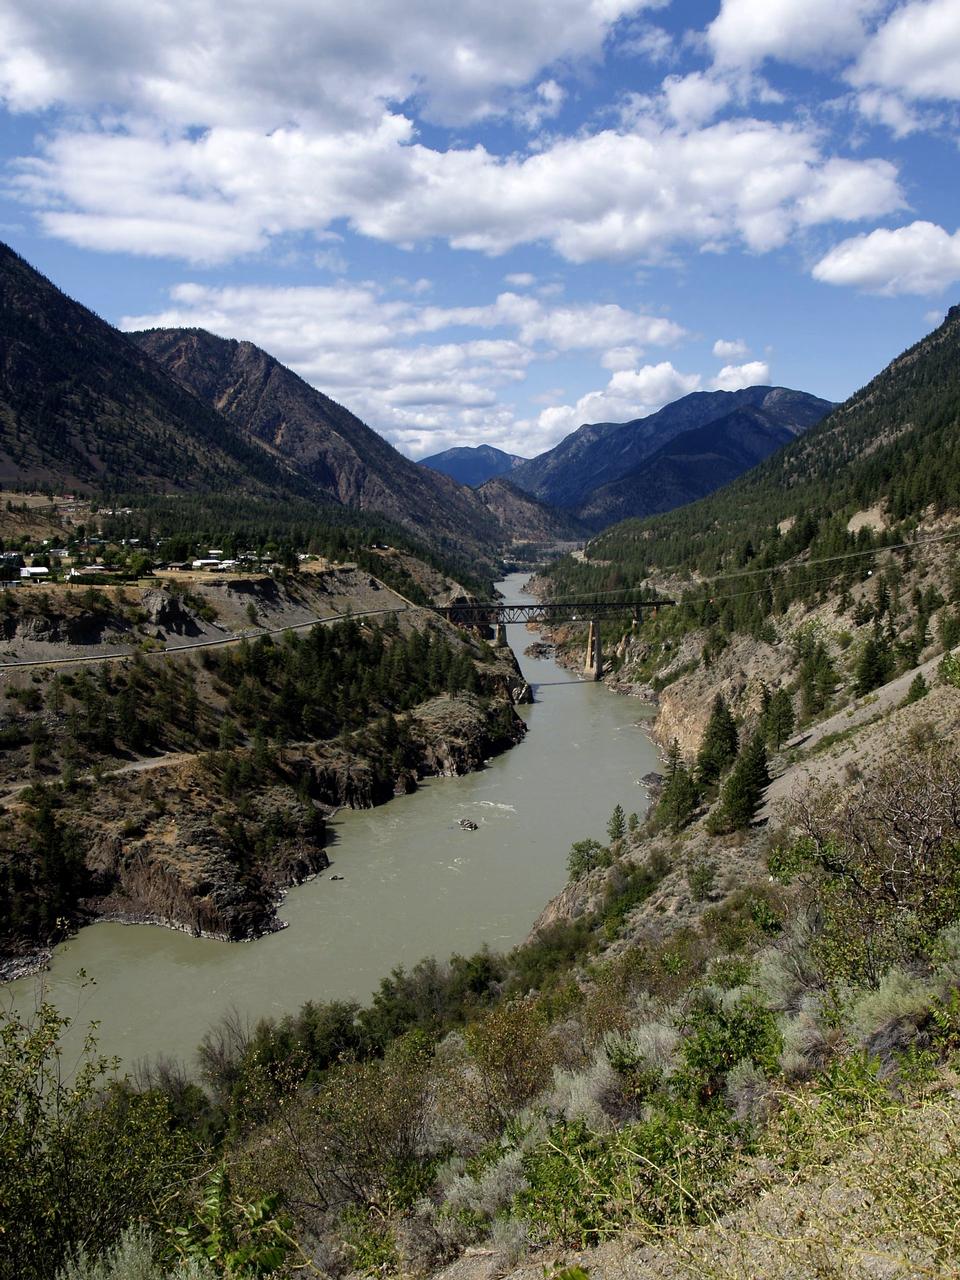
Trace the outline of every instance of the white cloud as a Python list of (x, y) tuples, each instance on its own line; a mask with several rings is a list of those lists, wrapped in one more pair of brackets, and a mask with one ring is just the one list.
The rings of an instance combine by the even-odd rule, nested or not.
[[(869, 217), (872, 210), (888, 201), (892, 189), (896, 184), (896, 171), (890, 162), (883, 160), (856, 161), (835, 157), (828, 160), (818, 171), (809, 191), (798, 201), (798, 222), (806, 224), (824, 223), (831, 221), (853, 221)], [(902, 207), (901, 200), (896, 207)]]
[(22, 199), (38, 207), (45, 230), (87, 248), (118, 249), (208, 263), (262, 250), (274, 237), (297, 231), (325, 234), (341, 219), (361, 234), (405, 246), (438, 237), (457, 247), (495, 255), (522, 244), (547, 243), (570, 262), (651, 258), (684, 243), (718, 250), (739, 243), (758, 253), (782, 246), (797, 229), (818, 222), (883, 216), (903, 205), (894, 166), (883, 160), (852, 161), (826, 157), (813, 130), (752, 119), (729, 120), (686, 132), (645, 120), (627, 132), (608, 131), (559, 140), (535, 155), (499, 158), (483, 149), (437, 151), (412, 141), (412, 123), (399, 115), (384, 115), (373, 128), (357, 132), (311, 134), (293, 127), (264, 134), (248, 129), (214, 128), (198, 137), (170, 137), (155, 130), (59, 133), (47, 141), (41, 155), (23, 162), (14, 184)]
[(743, 339), (729, 340), (717, 339), (712, 347), (713, 355), (721, 359), (731, 359), (744, 356), (749, 353), (749, 347)]
[(504, 278), (506, 283), (519, 288), (524, 288), (533, 286), (536, 282), (536, 278), (533, 274), (525, 272), (507, 274)]
[(925, 323), (932, 328), (937, 327), (942, 323), (945, 317), (945, 312), (941, 309), (935, 309), (926, 312), (923, 318)]
[(294, 122), (322, 122), (350, 128), (379, 117), (384, 105), (417, 97), (425, 119), (461, 123), (505, 110), (509, 95), (526, 87), (545, 67), (599, 58), (610, 30), (621, 19), (651, 6), (644, 0), (530, 0), (518, 5), (492, 5), (483, 0), (407, 0), (400, 11), (394, 0), (366, 0), (363, 5), (344, 5), (335, 0), (273, 0), (267, 9), (257, 0), (166, 0), (161, 4), (134, 5), (118, 0), (43, 0), (7, 0), (0, 21), (0, 95), (15, 111), (34, 110), (60, 104), (88, 107), (102, 104), (187, 125), (252, 125), (272, 129)]
[(702, 72), (694, 72), (684, 76), (673, 75), (665, 78), (662, 87), (668, 113), (680, 126), (699, 125), (710, 119), (730, 101), (732, 94), (729, 85)]
[(549, 79), (538, 84), (532, 95), (528, 96), (525, 103), (519, 108), (518, 115), (524, 126), (531, 131), (538, 130), (545, 120), (554, 118), (558, 115), (567, 96), (565, 89), (555, 79)]
[(753, 361), (738, 365), (725, 365), (712, 380), (710, 386), (712, 390), (733, 391), (756, 385), (767, 385), (770, 377), (769, 365), (762, 361)]
[(617, 43), (617, 53), (639, 56), (655, 63), (669, 63), (674, 59), (676, 52), (674, 41), (670, 33), (661, 27), (648, 23), (634, 25), (631, 33)]
[(916, 99), (960, 100), (960, 7), (955, 0), (913, 0), (898, 7), (867, 45), (850, 77), (856, 85), (878, 87)]
[(425, 308), (418, 321), (424, 331), (434, 331), (455, 326), (469, 326), (485, 328), (514, 327), (521, 341), (528, 344), (544, 343), (560, 351), (601, 349), (628, 342), (644, 345), (670, 345), (685, 335), (682, 327), (671, 320), (628, 310), (615, 304), (584, 304), (549, 307), (535, 297), (507, 292), (499, 295), (493, 305), (453, 308)]
[(938, 225), (927, 221), (916, 221), (911, 224), (893, 230), (881, 229), (845, 240), (828, 252), (813, 268), (814, 278), (830, 284), (852, 286), (867, 292), (890, 296), (905, 294), (930, 294), (940, 292), (960, 278), (960, 230), (952, 235)]
[(639, 361), (640, 353), (635, 347), (627, 346), (620, 346), (612, 348), (605, 352), (601, 358), (601, 364), (605, 369), (615, 372), (621, 370), (630, 370), (635, 369)]
[(718, 65), (728, 67), (749, 67), (771, 58), (793, 63), (815, 64), (825, 59), (832, 61), (857, 52), (867, 39), (865, 20), (883, 6), (884, 0), (723, 0), (720, 13), (707, 29), (707, 39)]
[(896, 94), (873, 90), (866, 90), (856, 95), (856, 107), (865, 120), (888, 127), (896, 138), (905, 138), (922, 127), (923, 122), (918, 114), (906, 105)]
[(682, 374), (669, 362), (665, 361), (655, 365), (648, 365), (638, 369), (615, 371), (604, 389), (583, 395), (574, 405), (554, 406), (543, 410), (538, 416), (532, 435), (539, 449), (547, 449), (586, 422), (615, 421), (621, 422), (647, 416), (665, 405), (699, 388), (701, 384), (700, 374)]
[[(529, 448), (532, 430), (540, 440), (550, 436), (549, 424), (515, 423), (514, 414), (499, 400), (503, 390), (523, 383), (534, 360), (553, 358), (558, 350), (603, 350), (615, 335), (625, 335), (637, 343), (668, 345), (684, 334), (679, 324), (613, 306), (563, 306), (552, 310), (537, 298), (504, 292), (489, 306), (444, 309), (419, 300), (387, 298), (371, 285), (215, 287), (188, 282), (171, 289), (171, 305), (161, 312), (124, 317), (122, 328), (201, 327), (225, 337), (252, 341), (280, 359), (316, 387), (344, 403), (392, 441), (417, 456), (458, 443), (491, 442), (520, 453)], [(686, 375), (671, 375), (668, 363), (625, 376), (615, 375), (607, 391), (582, 403), (634, 410), (640, 387), (648, 396), (667, 394), (674, 385), (687, 386)], [(463, 340), (449, 340), (444, 334), (465, 329)], [(632, 371), (640, 347), (631, 347)]]

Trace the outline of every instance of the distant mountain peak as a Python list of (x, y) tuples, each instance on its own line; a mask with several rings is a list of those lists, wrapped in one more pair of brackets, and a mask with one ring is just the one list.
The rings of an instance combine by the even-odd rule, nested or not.
[[(622, 423), (583, 424), (551, 450), (518, 467), (511, 477), (515, 483), (544, 501), (590, 519), (594, 526), (603, 517), (594, 495), (609, 486), (618, 484), (680, 435), (709, 425), (740, 409), (751, 409), (765, 416), (771, 426), (794, 435), (810, 427), (833, 408), (832, 403), (790, 388), (759, 385), (735, 391), (692, 392), (649, 416)], [(683, 487), (674, 491), (679, 501), (686, 501), (703, 495), (702, 479), (685, 498), (679, 496)], [(612, 518), (646, 514), (644, 510), (627, 510)]]
[(496, 477), (510, 474), (528, 460), (486, 444), (476, 446), (456, 446), (420, 460), (420, 465), (451, 477), (461, 483), (475, 488)]

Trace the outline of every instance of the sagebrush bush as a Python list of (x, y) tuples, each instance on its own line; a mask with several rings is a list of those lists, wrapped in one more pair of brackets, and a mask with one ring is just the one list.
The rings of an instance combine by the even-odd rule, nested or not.
[(461, 1214), (466, 1211), (488, 1222), (509, 1205), (525, 1184), (523, 1169), (523, 1151), (512, 1147), (494, 1161), (485, 1165), (475, 1176), (465, 1172), (445, 1178), (443, 1189), (445, 1207), (450, 1214)]
[(935, 977), (946, 987), (960, 986), (960, 922), (948, 926), (940, 932), (931, 949), (931, 958), (935, 965)]
[(767, 1076), (751, 1061), (743, 1059), (732, 1067), (727, 1073), (724, 1086), (724, 1099), (737, 1121), (759, 1123), (769, 1117), (774, 1107), (775, 1090)]
[(125, 1229), (115, 1245), (100, 1255), (93, 1256), (83, 1248), (58, 1271), (56, 1280), (213, 1280), (213, 1272), (192, 1261), (187, 1261), (168, 1269), (153, 1260), (154, 1242), (150, 1232), (143, 1225), (135, 1224)]
[(497, 1254), (502, 1269), (512, 1269), (521, 1261), (531, 1247), (530, 1233), (524, 1220), (511, 1216), (498, 1218), (493, 1222), (490, 1238), (491, 1245)]
[(929, 1009), (935, 995), (928, 983), (899, 969), (892, 969), (882, 978), (878, 988), (860, 993), (851, 1003), (844, 1021), (852, 1034), (862, 1041), (870, 1040), (890, 1024), (905, 1021), (918, 1022)]
[(644, 1067), (668, 1077), (676, 1068), (677, 1061), (676, 1054), (680, 1034), (676, 1027), (668, 1023), (659, 1021), (646, 1021), (633, 1026), (625, 1033), (610, 1033), (604, 1039), (604, 1051), (608, 1060), (615, 1069), (621, 1070), (633, 1067)]
[(780, 1068), (787, 1079), (803, 1079), (822, 1069), (844, 1041), (843, 1033), (837, 1023), (826, 1016), (821, 995), (810, 994), (803, 997), (795, 1014), (780, 1017), (779, 1024), (783, 1045), (780, 1057)]
[(578, 1071), (571, 1071), (559, 1068), (555, 1070), (554, 1084), (547, 1101), (548, 1110), (560, 1119), (569, 1120), (583, 1119), (595, 1130), (602, 1131), (610, 1127), (612, 1117), (618, 1117), (620, 1109), (617, 1103), (620, 1093), (618, 1076), (606, 1054), (601, 1051), (588, 1066)]

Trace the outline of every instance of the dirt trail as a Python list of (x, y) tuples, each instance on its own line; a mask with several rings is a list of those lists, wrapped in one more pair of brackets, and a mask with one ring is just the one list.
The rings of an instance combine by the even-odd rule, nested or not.
[[(106, 767), (103, 772), (104, 777), (121, 774), (147, 772), (162, 768), (178, 766), (196, 759), (197, 753), (183, 752), (185, 753), (169, 753), (159, 756), (135, 760)], [(0, 785), (0, 804), (8, 803), (25, 790), (43, 779), (33, 779), (10, 785)], [(94, 776), (91, 771), (78, 776), (78, 781), (92, 781)]]

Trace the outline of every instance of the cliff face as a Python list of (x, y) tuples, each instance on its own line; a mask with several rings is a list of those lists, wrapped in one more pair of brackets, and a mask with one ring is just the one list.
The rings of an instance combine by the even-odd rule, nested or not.
[[(385, 803), (396, 794), (414, 790), (420, 777), (461, 774), (481, 768), (485, 760), (520, 741), (526, 727), (513, 708), (510, 664), (505, 662), (484, 699), (468, 693), (434, 698), (408, 714), (409, 740), (401, 761), (360, 745), (350, 752), (334, 741), (281, 748), (264, 779), (254, 775), (240, 791), (229, 781), (250, 757), (245, 750), (167, 757), (77, 785), (59, 801), (53, 826), (69, 833), (73, 871), (84, 887), (76, 905), (78, 923), (103, 918), (167, 925), (194, 934), (230, 940), (251, 939), (280, 928), (275, 909), (284, 889), (301, 882), (329, 865), (324, 848), (326, 815), (338, 807), (367, 808)], [(36, 826), (36, 817), (16, 800), (5, 817), (0, 838), (11, 852), (26, 852)], [(0, 970), (35, 950), (35, 944), (9, 936), (0, 939)]]
[(92, 892), (80, 905), (91, 916), (165, 924), (195, 934), (231, 940), (250, 939), (280, 927), (274, 911), (281, 891), (329, 865), (323, 848), (324, 826), (322, 814), (312, 802), (299, 800), (283, 787), (265, 788), (241, 809), (218, 794), (217, 779), (200, 764), (192, 764), (154, 772), (148, 781), (133, 774), (113, 780), (97, 792), (95, 814), (76, 815), (74, 830), (87, 845), (85, 858)]

